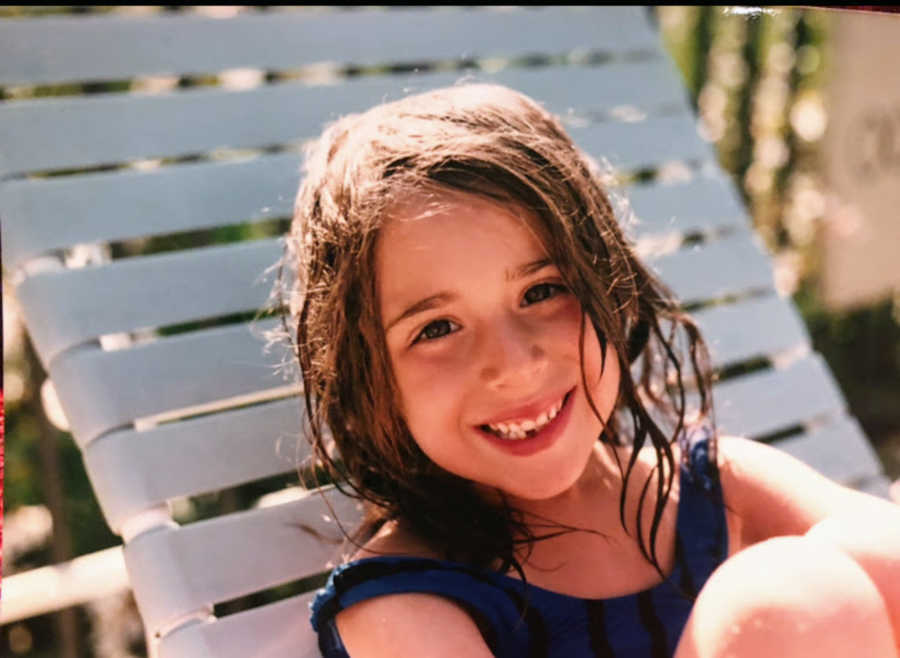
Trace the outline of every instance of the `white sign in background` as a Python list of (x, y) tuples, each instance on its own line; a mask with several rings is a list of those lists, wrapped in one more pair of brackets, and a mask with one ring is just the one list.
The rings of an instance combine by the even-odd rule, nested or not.
[(824, 140), (824, 163), (828, 186), (828, 202), (823, 233), (822, 292), (826, 304), (833, 308), (851, 308), (875, 302), (900, 292), (900, 16), (881, 13), (839, 11), (834, 16), (830, 57), (830, 79), (826, 95), (828, 126)]

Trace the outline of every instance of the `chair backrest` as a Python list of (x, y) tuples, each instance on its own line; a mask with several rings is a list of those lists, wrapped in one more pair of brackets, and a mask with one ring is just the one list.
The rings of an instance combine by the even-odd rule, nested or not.
[[(683, 85), (644, 10), (635, 7), (443, 8), (423, 9), (272, 9), (216, 18), (183, 12), (0, 20), (0, 86), (128, 80), (122, 91), (18, 100), (0, 104), (0, 201), (3, 259), (40, 358), (49, 371), (110, 527), (123, 536), (131, 582), (149, 636), (162, 657), (318, 655), (306, 619), (309, 593), (216, 619), (211, 606), (320, 573), (336, 549), (300, 528), (337, 536), (328, 508), (317, 494), (182, 525), (173, 522), (167, 502), (289, 473), (305, 455), (296, 389), (279, 370), (284, 355), (264, 351), (261, 333), (277, 320), (247, 321), (267, 300), (272, 279), (261, 276), (281, 255), (280, 239), (299, 179), (299, 145), (337, 116), (413, 92), (454, 83), (465, 74), (521, 89), (563, 117), (577, 143), (592, 156), (607, 159), (620, 174), (643, 173), (623, 188), (639, 221), (630, 231), (652, 264), (686, 304), (694, 305), (718, 369), (751, 363), (758, 367), (716, 385), (717, 420), (723, 431), (759, 438), (785, 436), (776, 443), (842, 483), (884, 492), (879, 465), (820, 356), (814, 353), (797, 310), (774, 291), (771, 260), (755, 234), (731, 183), (718, 168), (712, 146), (699, 137)], [(225, 225), (250, 239), (183, 249), (177, 243)], [(199, 83), (218, 75), (218, 82), (149, 93), (168, 74)], [(338, 515), (352, 521), (358, 513), (350, 500), (330, 494)], [(90, 247), (104, 256), (78, 268), (71, 265)], [(129, 255), (148, 240), (157, 253)]]

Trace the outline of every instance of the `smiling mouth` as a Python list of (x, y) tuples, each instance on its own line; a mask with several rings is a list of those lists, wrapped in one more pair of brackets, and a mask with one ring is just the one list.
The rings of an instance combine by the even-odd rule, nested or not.
[(546, 410), (533, 419), (518, 420), (514, 422), (504, 422), (479, 425), (479, 429), (506, 441), (517, 441), (530, 438), (535, 436), (553, 421), (565, 405), (571, 395), (570, 391)]

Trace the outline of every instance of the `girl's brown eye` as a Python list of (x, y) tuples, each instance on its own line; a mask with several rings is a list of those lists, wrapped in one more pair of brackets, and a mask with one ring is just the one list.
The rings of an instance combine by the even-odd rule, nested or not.
[(563, 285), (551, 283), (542, 283), (532, 287), (526, 291), (521, 305), (525, 306), (547, 300), (568, 290)]
[(445, 319), (434, 321), (425, 326), (413, 343), (417, 343), (423, 340), (434, 340), (448, 335), (454, 331), (455, 323)]

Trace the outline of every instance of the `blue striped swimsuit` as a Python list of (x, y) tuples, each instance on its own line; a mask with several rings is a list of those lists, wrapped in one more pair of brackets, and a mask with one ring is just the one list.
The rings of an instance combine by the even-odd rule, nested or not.
[(663, 658), (672, 656), (693, 604), (693, 598), (728, 553), (726, 527), (721, 488), (715, 463), (710, 458), (707, 435), (701, 432), (689, 445), (689, 459), (682, 464), (677, 522), (675, 567), (667, 579), (650, 589), (620, 597), (601, 599), (583, 599), (550, 591), (509, 576), (448, 561), (409, 557), (374, 557), (353, 561), (336, 568), (313, 602), (311, 622), (319, 637), (319, 646), (324, 658), (348, 658), (335, 624), (335, 615), (346, 607), (375, 596), (394, 593), (427, 593), (447, 597), (463, 607), (475, 620), (494, 655), (501, 658), (577, 658), (600, 657)]

